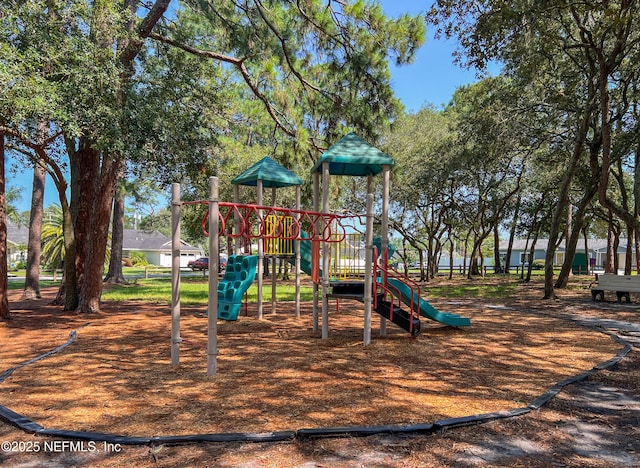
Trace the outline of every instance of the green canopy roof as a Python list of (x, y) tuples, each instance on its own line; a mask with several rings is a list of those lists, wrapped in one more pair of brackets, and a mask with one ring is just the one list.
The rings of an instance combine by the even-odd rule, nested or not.
[(267, 156), (254, 164), (232, 180), (232, 185), (257, 186), (257, 181), (261, 180), (264, 187), (278, 188), (298, 185), (302, 185), (303, 180), (287, 169), (269, 157)]
[(353, 176), (360, 176), (375, 175), (381, 172), (384, 165), (393, 165), (394, 162), (392, 158), (351, 132), (350, 132), (327, 150), (313, 167), (311, 172), (322, 172), (322, 163), (329, 162), (329, 174)]

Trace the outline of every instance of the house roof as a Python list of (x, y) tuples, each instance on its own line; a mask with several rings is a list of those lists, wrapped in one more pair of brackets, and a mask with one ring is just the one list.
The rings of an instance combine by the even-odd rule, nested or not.
[[(155, 251), (171, 249), (171, 239), (158, 231), (149, 231), (141, 230), (125, 229), (123, 235), (123, 249), (128, 250)], [(196, 251), (200, 253), (201, 249), (194, 247), (183, 241), (182, 240), (181, 251)]]
[(292, 172), (281, 165), (266, 155), (264, 158), (254, 164), (232, 180), (232, 185), (257, 186), (257, 181), (261, 179), (263, 187), (268, 188), (279, 188), (304, 184), (303, 180)]
[(381, 172), (384, 165), (393, 165), (394, 162), (392, 158), (351, 132), (350, 132), (327, 150), (313, 167), (311, 172), (321, 172), (323, 163), (328, 161), (330, 174), (352, 176), (360, 176), (375, 175)]
[(20, 226), (16, 224), (9, 220), (7, 220), (7, 242), (11, 243), (15, 245), (27, 245), (28, 243), (29, 231), (28, 226)]

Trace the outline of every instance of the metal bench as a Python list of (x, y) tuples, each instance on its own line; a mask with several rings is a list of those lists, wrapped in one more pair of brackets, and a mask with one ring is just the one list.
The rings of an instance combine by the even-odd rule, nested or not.
[(633, 276), (629, 275), (603, 274), (596, 274), (595, 281), (590, 284), (589, 287), (591, 291), (593, 301), (600, 299), (600, 301), (604, 301), (604, 291), (615, 291), (618, 302), (622, 302), (622, 299), (625, 298), (627, 303), (631, 303), (630, 292), (640, 292), (640, 276), (636, 275)]

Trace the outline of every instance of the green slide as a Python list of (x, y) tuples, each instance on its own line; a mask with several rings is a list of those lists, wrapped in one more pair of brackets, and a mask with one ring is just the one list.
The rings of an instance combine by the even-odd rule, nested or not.
[[(418, 293), (414, 293), (414, 304), (419, 302), (420, 308), (420, 314), (425, 317), (444, 324), (457, 327), (470, 326), (471, 323), (469, 318), (462, 317), (456, 314), (446, 313), (441, 312), (436, 309), (428, 302), (422, 298), (418, 297)], [(406, 283), (394, 278), (388, 278), (389, 286), (398, 291), (404, 304), (410, 305), (411, 303), (412, 290)]]
[[(299, 241), (300, 245), (300, 268), (305, 274), (311, 275), (312, 269), (312, 252), (311, 241)], [(292, 257), (289, 261), (295, 266), (295, 257)], [(302, 237), (309, 237), (303, 230)]]

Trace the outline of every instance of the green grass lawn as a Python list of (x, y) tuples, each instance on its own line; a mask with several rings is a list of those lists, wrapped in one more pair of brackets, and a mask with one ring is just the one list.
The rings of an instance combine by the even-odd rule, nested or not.
[(461, 297), (470, 297), (497, 298), (506, 297), (515, 294), (517, 290), (519, 282), (512, 279), (506, 279), (497, 284), (493, 282), (485, 284), (477, 284), (462, 283), (458, 285), (437, 285), (437, 283), (428, 283), (425, 287), (428, 291), (427, 296), (434, 297), (440, 297), (445, 296), (450, 298)]
[[(20, 290), (24, 289), (25, 281), (24, 282), (24, 275), (21, 279), (17, 280), (12, 280), (8, 282), (8, 290)], [(54, 286), (56, 287), (60, 285), (60, 281), (44, 280), (39, 281), (40, 288), (45, 288)]]
[[(438, 279), (423, 284), (423, 296), (427, 298), (449, 297), (447, 298), (464, 297), (498, 298), (516, 295), (520, 284), (519, 275), (513, 275), (509, 277), (488, 275), (487, 277), (468, 280), (463, 275), (455, 275), (453, 281), (442, 282)], [(145, 267), (141, 268), (126, 268), (125, 275), (130, 278), (130, 283), (125, 285), (110, 285), (104, 288), (102, 300), (113, 301), (140, 300), (151, 303), (171, 304), (171, 276), (145, 278)], [(181, 303), (187, 305), (205, 305), (208, 301), (208, 276), (204, 275), (186, 275), (181, 277)], [(285, 283), (278, 281), (276, 294), (278, 301), (295, 301), (295, 286), (290, 282)], [(313, 290), (306, 278), (301, 289), (301, 301), (313, 301)], [(16, 290), (24, 288), (24, 275), (18, 275), (9, 282), (9, 289)], [(263, 281), (263, 301), (270, 302), (272, 289), (270, 278)], [(248, 301), (257, 302), (257, 283), (248, 289)], [(40, 280), (41, 288), (60, 285), (59, 278), (57, 281), (47, 280)], [(537, 275), (532, 278), (532, 283), (542, 283), (544, 277)], [(584, 287), (578, 281), (575, 287)], [(163, 269), (165, 273), (171, 270)]]
[[(122, 301), (135, 299), (149, 302), (171, 304), (171, 278), (151, 278), (149, 279), (139, 279), (128, 285), (114, 285), (104, 290), (102, 297), (105, 300)], [(180, 300), (183, 305), (202, 305), (208, 303), (208, 277), (182, 277), (180, 288)], [(277, 287), (277, 301), (295, 301), (295, 285), (279, 283)], [(313, 300), (313, 289), (308, 286), (301, 286), (301, 301), (309, 301)], [(271, 301), (271, 281), (266, 279), (263, 285), (263, 301)], [(248, 302), (257, 302), (257, 283), (248, 289)]]

